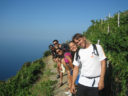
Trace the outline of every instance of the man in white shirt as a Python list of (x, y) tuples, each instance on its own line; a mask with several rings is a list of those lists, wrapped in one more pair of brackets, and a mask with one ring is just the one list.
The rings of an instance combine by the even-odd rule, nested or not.
[[(95, 45), (95, 46), (97, 50), (97, 55), (95, 51), (94, 53), (94, 45), (88, 42), (86, 38), (81, 34), (78, 33), (74, 35), (72, 39), (73, 39), (73, 41), (79, 46), (83, 48), (79, 50), (78, 54), (80, 58), (78, 59), (80, 60), (76, 60), (76, 53), (75, 55), (73, 63), (74, 67), (73, 72), (73, 79), (71, 91), (73, 93), (77, 93), (75, 94), (78, 96), (98, 96), (98, 90), (102, 90), (104, 87), (104, 81), (105, 71), (106, 67), (105, 62), (106, 57), (102, 48), (100, 45)], [(80, 75), (79, 82), (77, 90), (77, 92), (76, 92), (75, 87), (75, 81), (77, 77), (79, 71), (80, 71)], [(80, 70), (79, 67), (79, 66), (81, 66)]]

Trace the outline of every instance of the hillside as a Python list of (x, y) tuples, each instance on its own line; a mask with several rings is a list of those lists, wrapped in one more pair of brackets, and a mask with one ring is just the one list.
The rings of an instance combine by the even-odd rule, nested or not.
[[(124, 11), (126, 12), (120, 12), (120, 24), (119, 26), (117, 22), (118, 20), (118, 14), (116, 13), (113, 17), (109, 17), (108, 16), (106, 20), (92, 20), (92, 25), (88, 28), (89, 29), (82, 34), (88, 38), (92, 43), (97, 43), (98, 40), (100, 40), (100, 45), (102, 45), (105, 51), (106, 55), (109, 60), (109, 66), (107, 66), (107, 70), (105, 80), (105, 87), (104, 94), (101, 95), (104, 96), (128, 96), (128, 45), (128, 11)], [(52, 61), (52, 56), (49, 56), (49, 51), (46, 51), (46, 53), (44, 57), (32, 62), (26, 62), (18, 72), (16, 75), (6, 81), (1, 81), (0, 84), (0, 96), (66, 96), (64, 92), (65, 92), (68, 85), (67, 84), (67, 77), (66, 73), (64, 74), (63, 81), (64, 85), (63, 86), (59, 88), (58, 86), (59, 82), (59, 79), (56, 79), (57, 72), (56, 68), (56, 64)]]
[(57, 71), (56, 70), (56, 64), (53, 62), (52, 57), (53, 56), (47, 56), (35, 61), (36, 62), (29, 62), (25, 63), (16, 75), (5, 82), (0, 82), (0, 96), (67, 96), (64, 92), (66, 91), (67, 85), (67, 76), (65, 72), (63, 79), (64, 85), (60, 87), (58, 87), (59, 83), (59, 79), (56, 78)]
[[(67, 76), (65, 72), (63, 79), (64, 85), (60, 87), (58, 87), (59, 83), (59, 79), (56, 78), (57, 72), (56, 68), (56, 64), (53, 62), (52, 57), (53, 56), (49, 56), (44, 58), (43, 59), (43, 60), (46, 65), (44, 69), (44, 73), (41, 77), (39, 81), (37, 82), (36, 83), (33, 87), (32, 89), (34, 90), (33, 94), (36, 96), (67, 96), (64, 92), (66, 91), (67, 85)], [(50, 81), (54, 81), (54, 82), (53, 86), (50, 86), (49, 86), (49, 89), (48, 89), (48, 86), (45, 86), (41, 88), (41, 86), (45, 81), (45, 83), (47, 82), (48, 84), (48, 80), (50, 83)], [(52, 92), (50, 94), (50, 87)], [(44, 90), (46, 91), (44, 93)], [(45, 90), (46, 89), (47, 89), (49, 90)], [(37, 93), (38, 91), (38, 95)]]
[[(108, 58), (110, 63), (108, 68), (111, 73), (109, 74), (108, 75), (106, 79), (106, 84), (109, 88), (109, 96), (126, 96), (126, 92), (128, 95), (128, 50), (127, 52), (128, 48), (128, 11), (124, 11), (126, 12), (119, 12), (119, 15), (117, 12), (114, 16), (110, 17), (105, 17), (108, 19), (104, 20), (92, 20), (92, 25), (88, 28), (89, 29), (82, 34), (87, 37), (92, 43), (97, 43), (97, 41), (100, 41), (100, 43), (103, 47)], [(107, 80), (110, 76), (110, 80), (109, 81)], [(109, 83), (109, 87), (108, 85)], [(106, 94), (105, 96), (107, 96)]]

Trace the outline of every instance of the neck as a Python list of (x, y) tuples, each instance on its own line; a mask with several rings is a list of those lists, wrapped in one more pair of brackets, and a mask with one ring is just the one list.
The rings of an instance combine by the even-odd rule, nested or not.
[(85, 49), (89, 47), (90, 45), (90, 43), (86, 43), (85, 41), (85, 46), (84, 47)]

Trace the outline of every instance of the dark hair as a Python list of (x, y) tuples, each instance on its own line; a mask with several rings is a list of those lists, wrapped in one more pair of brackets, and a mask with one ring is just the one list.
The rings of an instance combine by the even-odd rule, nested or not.
[(72, 38), (73, 43), (75, 39), (78, 40), (78, 39), (83, 37), (83, 35), (79, 33), (76, 33)]
[(61, 49), (65, 52), (69, 52), (69, 45), (66, 43), (64, 43), (61, 45)]
[(58, 44), (58, 40), (53, 40), (53, 42), (57, 42)]
[(58, 50), (58, 49), (63, 51), (62, 48), (58, 48), (56, 49), (55, 50), (55, 51)]
[(51, 49), (51, 47), (55, 47), (51, 44), (49, 45), (49, 49)]
[(58, 50), (58, 49), (62, 51), (63, 52), (62, 55), (58, 55), (56, 52), (58, 58), (64, 58), (64, 53), (62, 49), (60, 48), (55, 49)]

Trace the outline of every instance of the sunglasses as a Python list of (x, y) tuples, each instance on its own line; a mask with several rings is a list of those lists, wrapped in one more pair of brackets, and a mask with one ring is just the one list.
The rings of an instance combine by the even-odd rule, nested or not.
[(55, 42), (54, 45), (58, 44), (59, 43)]
[(56, 53), (60, 53), (62, 51), (60, 50), (58, 51), (56, 51)]

